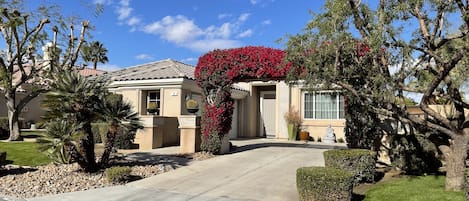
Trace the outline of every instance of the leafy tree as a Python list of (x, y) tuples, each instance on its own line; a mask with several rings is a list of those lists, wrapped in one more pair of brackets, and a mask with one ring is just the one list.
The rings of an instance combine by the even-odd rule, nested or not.
[[(77, 60), (78, 52), (84, 41), (84, 36), (88, 26), (88, 22), (82, 23), (81, 30), (78, 41), (73, 34), (73, 25), (70, 29), (72, 34), (62, 39), (66, 45), (65, 52), (61, 55), (57, 43), (59, 30), (63, 30), (65, 22), (63, 18), (57, 13), (52, 13), (53, 7), (40, 6), (37, 11), (29, 12), (25, 11), (22, 1), (12, 0), (0, 1), (0, 24), (1, 40), (4, 45), (5, 51), (0, 54), (0, 93), (4, 95), (8, 112), (9, 126), (10, 135), (8, 141), (20, 140), (19, 115), (28, 102), (47, 90), (48, 77), (53, 70), (58, 68), (63, 69), (68, 69), (72, 67)], [(44, 58), (40, 58), (40, 47), (44, 45), (46, 41), (53, 41), (44, 51)], [(46, 25), (51, 23), (52, 21), (55, 25), (50, 33), (45, 30)], [(18, 96), (18, 91), (24, 91), (24, 96)], [(55, 19), (50, 19), (49, 16), (55, 16)], [(53, 32), (53, 38), (48, 35)]]
[[(444, 1), (400, 0), (381, 0), (374, 5), (368, 5), (359, 0), (336, 1), (328, 0), (324, 6), (324, 12), (313, 15), (313, 19), (308, 24), (304, 32), (289, 38), (286, 60), (292, 64), (292, 70), (289, 76), (289, 80), (303, 79), (305, 85), (315, 89), (339, 85), (346, 93), (368, 107), (373, 113), (411, 125), (420, 133), (431, 133), (442, 137), (434, 137), (430, 139), (449, 139), (438, 147), (445, 157), (446, 163), (446, 190), (461, 190), (464, 183), (464, 171), (469, 139), (469, 123), (466, 117), (469, 104), (461, 97), (468, 82), (469, 68), (467, 69), (469, 44), (469, 2), (461, 0)], [(404, 94), (413, 93), (421, 96), (418, 105), (425, 114), (423, 118), (407, 113)], [(447, 106), (431, 106), (437, 98), (448, 100)], [(439, 109), (445, 107), (450, 108), (450, 113), (443, 114)], [(454, 26), (450, 22), (457, 22)]]
[(103, 44), (98, 41), (94, 41), (84, 46), (81, 51), (81, 54), (85, 62), (92, 62), (93, 64), (93, 69), (96, 70), (97, 68), (97, 63), (104, 63), (108, 62), (107, 51), (108, 51), (104, 46)]

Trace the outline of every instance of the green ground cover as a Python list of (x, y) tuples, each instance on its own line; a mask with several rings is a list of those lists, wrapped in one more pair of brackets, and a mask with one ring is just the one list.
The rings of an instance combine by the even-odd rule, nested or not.
[(395, 201), (399, 200), (412, 201), (465, 201), (465, 196), (463, 192), (447, 192), (444, 190), (445, 184), (445, 176), (419, 176), (415, 177), (403, 178), (395, 180), (389, 181), (376, 185), (372, 187), (366, 192), (364, 201)]

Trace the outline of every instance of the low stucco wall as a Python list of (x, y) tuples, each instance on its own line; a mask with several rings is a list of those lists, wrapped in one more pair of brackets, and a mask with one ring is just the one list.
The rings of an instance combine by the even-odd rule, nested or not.
[(324, 139), (324, 138), (327, 128), (330, 124), (333, 129), (336, 136), (336, 140), (341, 138), (345, 140), (344, 130), (345, 124), (345, 119), (341, 119), (339, 120), (304, 120), (302, 126), (301, 124), (301, 128), (302, 128), (310, 133), (310, 136), (314, 137), (315, 142), (318, 138)]

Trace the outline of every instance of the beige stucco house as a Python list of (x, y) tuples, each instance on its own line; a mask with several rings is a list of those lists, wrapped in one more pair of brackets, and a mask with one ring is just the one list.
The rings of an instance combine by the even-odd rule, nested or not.
[[(303, 120), (302, 129), (309, 131), (314, 138), (323, 137), (329, 124), (334, 129), (337, 139), (344, 138), (343, 129), (345, 125), (344, 114), (344, 98), (337, 91), (326, 91), (311, 93), (301, 87), (289, 86), (282, 81), (272, 81), (266, 82), (255, 81), (237, 83), (232, 86), (232, 97), (235, 101), (235, 107), (233, 117), (232, 128), (229, 134), (230, 138), (247, 138), (262, 137), (284, 139), (288, 137), (287, 127), (283, 116), (292, 107), (296, 108), (301, 114)], [(186, 99), (191, 98), (200, 101), (201, 97), (201, 89), (196, 85), (194, 75), (195, 67), (190, 65), (169, 59), (125, 68), (125, 69), (106, 74), (111, 81), (110, 90), (121, 95), (133, 105), (146, 126), (146, 130), (139, 131), (135, 141), (144, 149), (149, 149), (179, 143), (180, 136), (178, 117), (188, 115), (185, 106)], [(149, 114), (146, 109), (151, 102), (157, 103), (160, 112), (155, 115)]]

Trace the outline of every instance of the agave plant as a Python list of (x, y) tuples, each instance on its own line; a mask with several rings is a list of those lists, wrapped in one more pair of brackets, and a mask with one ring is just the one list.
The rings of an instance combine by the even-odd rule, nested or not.
[(77, 154), (77, 148), (78, 144), (76, 143), (81, 136), (81, 132), (77, 132), (79, 126), (69, 121), (63, 120), (50, 121), (46, 125), (46, 131), (45, 135), (36, 141), (40, 144), (39, 151), (46, 152), (49, 158), (58, 163), (67, 164), (74, 162), (71, 156)]

